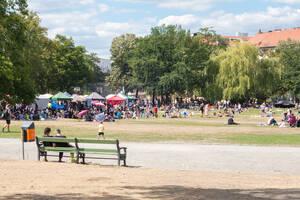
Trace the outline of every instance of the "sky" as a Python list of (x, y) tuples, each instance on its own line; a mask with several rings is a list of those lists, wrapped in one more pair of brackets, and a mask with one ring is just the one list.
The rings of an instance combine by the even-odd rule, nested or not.
[(100, 58), (110, 58), (110, 54), (109, 50), (113, 38), (126, 33), (133, 33), (139, 36), (144, 36), (150, 33), (152, 27), (165, 24), (166, 25), (175, 24), (180, 25), (185, 29), (189, 29), (193, 32), (197, 32), (200, 28), (207, 27), (212, 27), (218, 34), (229, 35), (236, 35), (237, 32), (249, 33), (249, 35), (255, 35), (260, 28), (263, 32), (280, 28), (281, 29), (300, 27), (300, 0), (28, 0), (29, 9), (38, 13), (42, 21), (41, 25), (48, 28), (48, 36), (53, 39), (56, 34), (60, 34), (72, 37), (76, 44), (85, 46), (89, 52), (97, 53)]

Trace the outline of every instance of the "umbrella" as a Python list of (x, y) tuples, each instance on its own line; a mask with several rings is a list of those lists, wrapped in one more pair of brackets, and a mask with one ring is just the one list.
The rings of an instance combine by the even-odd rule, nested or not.
[(104, 121), (105, 119), (105, 114), (103, 113), (101, 113), (95, 116), (95, 121)]
[(106, 99), (99, 94), (95, 92), (94, 92), (87, 96), (87, 99), (96, 100), (104, 100)]
[(98, 103), (100, 103), (100, 101), (92, 101), (91, 104), (94, 105)]
[(83, 102), (87, 100), (82, 96), (78, 95), (77, 95), (78, 96), (74, 96), (72, 102)]
[(103, 103), (99, 102), (99, 103), (94, 104), (97, 106), (105, 106)]
[(58, 93), (50, 98), (52, 100), (56, 101), (59, 100), (57, 101), (62, 100), (73, 100), (71, 99), (73, 98), (69, 97), (63, 93), (61, 92)]
[(76, 115), (82, 115), (88, 112), (88, 110), (84, 110), (80, 112)]
[(275, 103), (275, 107), (280, 108), (291, 108), (295, 107), (295, 103), (294, 105), (292, 102), (285, 100), (280, 100), (282, 101), (277, 101), (279, 102)]
[(64, 105), (60, 105), (56, 104), (54, 100), (52, 100), (51, 104), (51, 108), (54, 110), (58, 109), (59, 110), (64, 109)]
[(100, 106), (104, 106), (104, 104), (98, 101), (92, 101), (91, 104), (93, 105)]

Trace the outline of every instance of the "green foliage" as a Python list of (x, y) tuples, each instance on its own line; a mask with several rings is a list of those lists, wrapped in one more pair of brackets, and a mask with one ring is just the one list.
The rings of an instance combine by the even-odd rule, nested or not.
[(273, 94), (276, 89), (277, 84), (279, 80), (278, 70), (276, 68), (278, 65), (278, 61), (274, 58), (270, 58), (264, 57), (259, 55), (258, 49), (254, 46), (248, 43), (238, 43), (231, 46), (226, 50), (219, 52), (216, 56), (212, 57), (212, 60), (219, 65), (219, 71), (217, 77), (217, 83), (219, 87), (223, 89), (223, 98), (232, 100), (237, 101), (241, 101), (246, 100), (252, 98), (257, 98), (263, 100), (269, 96)]
[[(5, 99), (11, 102), (22, 102), (28, 103), (34, 99), (34, 86), (32, 81), (29, 75), (29, 64), (26, 58), (26, 46), (29, 41), (29, 37), (26, 33), (27, 26), (26, 28), (25, 18), (27, 15), (27, 6), (26, 1), (20, 0), (10, 0), (6, 1), (1, 1), (0, 4), (0, 64), (1, 68), (0, 81), (1, 88), (0, 95), (0, 99)], [(13, 98), (6, 98), (8, 94)]]
[(280, 57), (280, 61), (284, 67), (283, 68), (281, 76), (281, 94), (285, 94), (290, 93), (296, 96), (300, 97), (300, 41), (295, 41), (290, 40), (286, 41), (283, 41), (279, 43), (279, 45), (276, 50), (276, 54)]
[(126, 34), (120, 36), (113, 39), (112, 44), (110, 49), (111, 55), (111, 60), (113, 61), (110, 74), (106, 79), (107, 85), (113, 89), (114, 91), (121, 90), (123, 86), (124, 87), (128, 90), (136, 88), (136, 85), (132, 76), (132, 69), (129, 64), (129, 61), (131, 57), (131, 51), (135, 48), (137, 39), (135, 35), (133, 34)]
[(210, 55), (217, 49), (226, 47), (226, 41), (209, 28), (201, 29), (196, 37), (191, 37), (190, 31), (186, 31), (179, 26), (165, 26), (153, 27), (150, 34), (144, 37), (137, 38), (133, 35), (128, 34), (117, 37), (113, 40), (111, 50), (113, 63), (110, 75), (106, 80), (109, 86), (115, 90), (119, 90), (124, 86), (126, 90), (142, 89), (153, 96), (162, 96), (167, 104), (171, 95), (178, 95), (182, 96), (194, 94), (196, 92), (199, 94), (204, 92), (207, 86), (206, 82), (210, 80), (205, 73), (209, 63)]
[(28, 12), (27, 7), (26, 0), (6, 0), (0, 2), (0, 100), (4, 99), (12, 103), (17, 102), (32, 103), (37, 93), (55, 92), (65, 90), (70, 91), (77, 86), (81, 87), (89, 83), (94, 83), (103, 80), (103, 74), (98, 67), (99, 59), (93, 54), (88, 54), (84, 47), (75, 45), (73, 40), (62, 36), (58, 35), (55, 40), (50, 40), (47, 36), (47, 29), (40, 26), (40, 20), (36, 13)]

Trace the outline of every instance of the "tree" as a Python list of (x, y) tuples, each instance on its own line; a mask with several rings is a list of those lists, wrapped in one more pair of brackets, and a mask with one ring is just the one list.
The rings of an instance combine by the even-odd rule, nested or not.
[(283, 68), (281, 76), (281, 85), (280, 92), (282, 95), (285, 94), (290, 93), (299, 98), (300, 98), (300, 42), (298, 41), (286, 40), (288, 41), (281, 41), (278, 46), (276, 50), (276, 53), (280, 59), (280, 61), (284, 67)]
[(30, 69), (29, 74), (34, 83), (35, 89), (37, 93), (41, 93), (48, 92), (48, 83), (51, 76), (50, 70), (53, 66), (53, 62), (51, 62), (51, 58), (53, 53), (54, 47), (54, 42), (47, 38), (46, 33), (47, 35), (47, 29), (40, 26), (40, 19), (36, 13), (30, 12), (28, 16), (27, 16), (25, 20), (26, 26), (26, 35), (28, 35), (28, 42), (26, 45), (26, 56), (28, 64)]
[(135, 87), (132, 83), (132, 70), (130, 66), (129, 65), (129, 61), (132, 54), (129, 52), (131, 51), (136, 47), (136, 43), (137, 37), (133, 34), (126, 34), (120, 36), (113, 39), (112, 44), (110, 49), (112, 62), (111, 71), (110, 75), (106, 78), (107, 85), (113, 89), (114, 90), (119, 90), (124, 87), (126, 91), (130, 90), (135, 88)]
[(65, 91), (72, 92), (75, 87), (82, 87), (89, 83), (95, 82), (99, 80), (97, 77), (101, 72), (98, 66), (99, 60), (94, 54), (87, 54), (86, 49), (82, 46), (75, 46), (74, 41), (70, 38), (61, 35), (57, 35), (54, 44), (54, 51), (50, 58), (52, 60), (53, 58), (53, 65), (50, 69), (49, 74), (50, 79), (48, 83), (48, 88), (54, 92), (61, 91)]
[(177, 26), (161, 26), (152, 28), (151, 34), (137, 40), (137, 44), (130, 62), (136, 82), (140, 83), (139, 86), (152, 95), (153, 101), (156, 95), (162, 96), (165, 100), (165, 103), (169, 102), (170, 96), (175, 93), (184, 93), (186, 86), (186, 78), (185, 74), (186, 65), (182, 61), (184, 53), (184, 49), (185, 39), (190, 38), (190, 34), (186, 31)]
[[(0, 67), (1, 65), (0, 74), (0, 99), (5, 99), (12, 102), (21, 102), (28, 103), (32, 102), (35, 96), (34, 84), (30, 77), (29, 69), (29, 65), (26, 58), (26, 46), (29, 41), (29, 37), (26, 33), (26, 27), (25, 18), (28, 14), (26, 0), (7, 0), (0, 2)], [(7, 99), (8, 95), (12, 98)]]
[(276, 92), (276, 86), (278, 82), (279, 78), (279, 73), (277, 69), (278, 64), (278, 60), (271, 58), (263, 57), (259, 55), (258, 49), (254, 46), (248, 43), (243, 42), (241, 43), (237, 43), (231, 46), (226, 50), (221, 51), (211, 59), (219, 65), (219, 70), (217, 78), (217, 83), (219, 87), (223, 89), (223, 98), (235, 101), (243, 101), (252, 98), (257, 98), (262, 100)]
[(217, 76), (218, 71), (210, 60), (211, 55), (215, 52), (221, 49), (225, 49), (227, 46), (226, 40), (219, 35), (217, 35), (215, 31), (210, 28), (201, 28), (197, 34), (189, 40), (187, 40), (185, 53), (184, 57), (184, 61), (187, 66), (187, 91), (190, 95), (194, 94), (204, 96), (210, 101), (215, 100), (218, 96), (219, 91), (215, 84), (216, 74)]

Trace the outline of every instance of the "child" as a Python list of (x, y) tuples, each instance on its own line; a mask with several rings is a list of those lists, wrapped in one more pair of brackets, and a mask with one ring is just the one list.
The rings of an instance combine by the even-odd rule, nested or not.
[(105, 139), (104, 134), (104, 128), (103, 121), (101, 121), (98, 129), (98, 140), (101, 134), (104, 140)]

